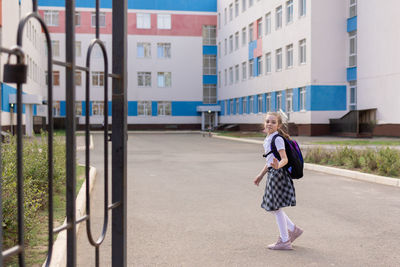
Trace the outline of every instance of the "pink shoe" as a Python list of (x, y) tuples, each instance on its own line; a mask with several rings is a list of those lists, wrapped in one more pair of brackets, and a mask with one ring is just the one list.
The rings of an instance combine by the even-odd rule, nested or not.
[(268, 244), (268, 249), (275, 250), (291, 250), (293, 249), (291, 243), (290, 239), (285, 242), (282, 242), (281, 238), (279, 237), (277, 242), (273, 244), (269, 245)]
[(304, 231), (300, 228), (296, 226), (295, 227), (293, 231), (288, 231), (289, 234), (289, 238), (291, 242), (294, 242), (303, 232)]

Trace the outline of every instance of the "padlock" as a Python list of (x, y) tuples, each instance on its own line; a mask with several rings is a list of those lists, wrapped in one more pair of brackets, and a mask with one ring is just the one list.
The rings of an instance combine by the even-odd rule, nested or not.
[(3, 82), (8, 83), (18, 83), (23, 84), (21, 83), (26, 83), (27, 79), (27, 67), (24, 63), (10, 64), (10, 55), (8, 58), (8, 62), (4, 65)]

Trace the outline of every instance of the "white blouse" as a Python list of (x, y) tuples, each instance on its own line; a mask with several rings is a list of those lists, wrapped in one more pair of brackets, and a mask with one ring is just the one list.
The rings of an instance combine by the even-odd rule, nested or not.
[[(271, 150), (271, 142), (274, 135), (278, 134), (278, 131), (276, 131), (265, 138), (263, 146), (265, 151), (265, 154), (268, 154)], [(282, 137), (277, 137), (275, 140), (275, 144), (278, 151), (283, 149), (284, 150), (285, 150), (285, 146), (284, 141)], [(276, 157), (271, 152), (266, 158), (267, 165), (270, 166), (273, 161), (274, 160), (272, 159)]]

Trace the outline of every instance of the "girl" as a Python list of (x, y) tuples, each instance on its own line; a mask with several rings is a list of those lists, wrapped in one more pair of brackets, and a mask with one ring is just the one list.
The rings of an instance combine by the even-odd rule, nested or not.
[(271, 152), (271, 142), (273, 137), (279, 133), (279, 134), (287, 139), (291, 138), (282, 128), (282, 119), (279, 113), (267, 113), (264, 123), (265, 132), (268, 134), (264, 141), (264, 145), (265, 154), (268, 154), (266, 158), (266, 164), (254, 181), (255, 185), (259, 185), (265, 174), (268, 173), (265, 191), (261, 207), (275, 215), (280, 234), (277, 242), (268, 246), (269, 249), (276, 250), (292, 250), (292, 242), (302, 234), (303, 230), (296, 226), (288, 217), (282, 209), (284, 207), (296, 205), (295, 190), (292, 180), (289, 175), (288, 171), (284, 167), (288, 162), (287, 156), (285, 150), (285, 144), (283, 138), (279, 136), (275, 139), (275, 144), (281, 158), (280, 162)]

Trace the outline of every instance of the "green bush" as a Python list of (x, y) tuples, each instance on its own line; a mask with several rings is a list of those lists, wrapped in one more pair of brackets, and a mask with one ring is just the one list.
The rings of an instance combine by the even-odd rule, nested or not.
[(377, 173), (381, 175), (395, 177), (400, 177), (400, 153), (398, 150), (387, 148), (376, 151), (371, 149), (361, 150), (355, 150), (348, 147), (338, 148), (335, 152), (330, 152), (321, 148), (308, 149), (306, 152), (305, 161), (307, 162), (319, 164), (326, 164), (338, 166), (342, 166), (346, 168), (350, 168), (361, 169), (366, 172)]
[[(39, 211), (47, 207), (48, 195), (47, 179), (48, 175), (47, 150), (47, 140), (45, 134), (42, 134), (41, 139), (24, 139), (23, 144), (23, 173), (24, 179), (23, 183), (24, 199), (24, 212), (25, 240), (31, 239), (31, 230), (34, 225), (39, 223), (35, 220)], [(2, 224), (3, 228), (5, 248), (14, 245), (17, 239), (17, 176), (16, 149), (16, 137), (10, 137), (7, 143), (3, 143), (1, 148), (2, 164), (2, 189), (3, 211), (3, 220)], [(58, 139), (53, 139), (54, 177), (53, 181), (54, 185), (53, 190), (59, 191), (65, 180), (65, 145)]]

